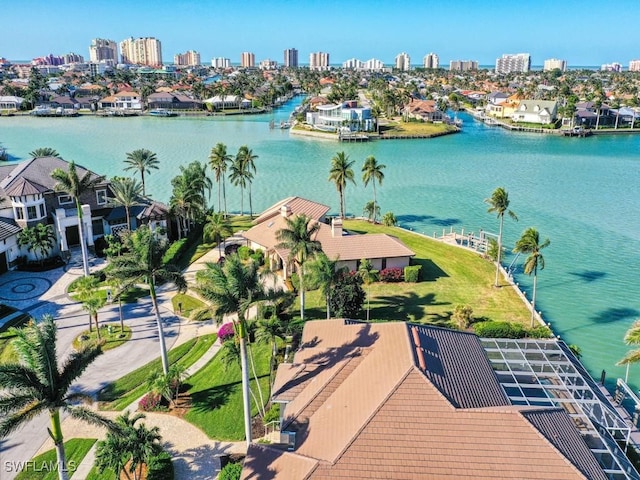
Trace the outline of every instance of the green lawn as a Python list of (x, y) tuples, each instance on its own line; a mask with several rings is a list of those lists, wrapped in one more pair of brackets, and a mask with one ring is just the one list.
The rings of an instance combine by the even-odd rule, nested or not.
[(113, 480), (117, 478), (115, 472), (110, 469), (105, 469), (104, 473), (99, 473), (97, 468), (94, 466), (87, 475), (86, 480)]
[[(345, 229), (357, 233), (387, 233), (397, 237), (416, 253), (412, 263), (421, 265), (421, 282), (415, 284), (378, 282), (371, 285), (371, 320), (406, 320), (436, 324), (447, 326), (450, 316), (457, 304), (464, 304), (472, 306), (474, 317), (502, 321), (516, 322), (528, 327), (530, 323), (530, 314), (522, 301), (510, 287), (494, 288), (495, 268), (493, 263), (482, 258), (475, 253), (397, 228), (371, 224), (365, 221), (347, 220), (344, 224)], [(317, 292), (310, 292), (307, 298), (310, 318), (325, 318), (325, 299)], [(366, 318), (366, 310), (362, 310), (360, 319)], [(366, 293), (369, 287), (363, 286)]]
[[(33, 458), (26, 468), (16, 476), (16, 480), (56, 480), (58, 477), (58, 473), (55, 467), (57, 458), (55, 448)], [(68, 469), (71, 476), (77, 467), (96, 441), (96, 439), (79, 439), (75, 438), (69, 440), (64, 443)]]
[[(99, 393), (100, 409), (121, 411), (146, 392), (146, 381), (153, 373), (162, 369), (160, 357), (156, 359), (113, 382), (108, 385)], [(197, 361), (211, 346), (215, 342), (216, 334), (202, 336), (192, 339), (169, 351), (169, 364), (178, 363), (187, 368)]]
[[(220, 440), (239, 441), (245, 438), (244, 431), (240, 363), (225, 365), (220, 355), (216, 355), (203, 369), (187, 380), (191, 397), (192, 406), (184, 418), (202, 430), (211, 438)], [(270, 346), (266, 344), (253, 344), (251, 348), (254, 354), (256, 370), (260, 380), (264, 401), (268, 401), (270, 395), (269, 380)], [(253, 374), (251, 374), (251, 387), (255, 395), (259, 398)], [(252, 413), (256, 414), (257, 410), (252, 400)]]
[(172, 297), (172, 304), (174, 312), (179, 314), (185, 317), (189, 317), (192, 310), (204, 307), (205, 303), (200, 300), (199, 299), (187, 294), (183, 294), (179, 293)]
[[(121, 328), (119, 323), (100, 324), (101, 341), (103, 341), (102, 350), (107, 351), (116, 348), (120, 346), (130, 339), (132, 334), (131, 328), (125, 325), (124, 328), (124, 332), (121, 332)], [(77, 351), (89, 344), (96, 343), (98, 340), (95, 328), (92, 331), (86, 330), (81, 333), (73, 342), (73, 346)]]
[[(19, 328), (27, 324), (32, 318), (27, 314), (23, 314), (6, 323), (0, 330), (0, 364), (17, 361), (15, 350), (11, 344), (15, 336), (10, 330), (11, 327)], [(2, 306), (6, 308), (10, 307)], [(16, 311), (13, 308), (12, 311)]]

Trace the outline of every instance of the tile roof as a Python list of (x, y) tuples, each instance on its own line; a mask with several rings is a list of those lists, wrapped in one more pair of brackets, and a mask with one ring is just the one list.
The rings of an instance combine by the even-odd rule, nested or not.
[(268, 219), (281, 214), (281, 208), (284, 206), (288, 206), (291, 210), (291, 214), (294, 215), (304, 214), (315, 220), (321, 220), (331, 207), (299, 197), (295, 196), (286, 198), (268, 208), (252, 222), (257, 225)]
[(428, 479), (605, 479), (605, 475), (564, 410), (512, 406), (494, 387), (500, 388), (478, 341), (469, 334), (425, 326), (414, 326), (399, 322), (368, 324), (336, 319), (306, 322), (300, 349), (296, 354), (293, 365), (279, 369), (273, 398), (284, 402), (284, 429), (296, 431), (295, 452), (285, 452), (269, 446), (250, 445), (243, 469), (242, 479), (272, 478), (298, 480), (303, 479), (326, 480), (341, 478)]
[(40, 194), (50, 190), (50, 189), (24, 178), (20, 178), (14, 182), (5, 189), (5, 193), (10, 196), (14, 196), (15, 197), (25, 195), (29, 195)]
[(0, 217), (0, 241), (5, 240), (20, 232), (21, 228), (17, 225), (13, 219), (4, 217)]

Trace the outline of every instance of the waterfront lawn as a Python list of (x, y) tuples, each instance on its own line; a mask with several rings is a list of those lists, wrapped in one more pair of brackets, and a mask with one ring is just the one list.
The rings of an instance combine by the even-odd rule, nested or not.
[[(153, 373), (162, 369), (160, 357), (152, 361), (115, 381), (109, 384), (99, 392), (100, 410), (113, 410), (120, 411), (127, 407), (138, 398), (147, 392), (146, 381)], [(169, 351), (168, 355), (170, 364), (178, 363), (186, 369), (192, 365), (209, 349), (216, 339), (215, 333), (194, 338)]]
[[(357, 233), (386, 233), (397, 237), (416, 253), (411, 263), (421, 265), (421, 281), (415, 284), (378, 282), (371, 285), (371, 307), (370, 318), (378, 320), (404, 320), (447, 325), (456, 305), (465, 304), (472, 307), (474, 319), (484, 318), (499, 321), (516, 322), (528, 327), (530, 323), (530, 313), (512, 288), (506, 286), (508, 282), (502, 281), (503, 288), (492, 287), (496, 268), (493, 263), (482, 258), (475, 253), (411, 232), (395, 227), (387, 227), (357, 220), (345, 220), (344, 229)], [(311, 292), (307, 299), (313, 318), (323, 318), (326, 314), (324, 297), (316, 292)], [(359, 318), (366, 319), (366, 300)], [(366, 293), (370, 287), (363, 286)]]
[[(192, 405), (184, 418), (205, 432), (210, 438), (229, 441), (239, 441), (245, 439), (242, 401), (241, 374), (239, 362), (233, 361), (226, 365), (222, 355), (218, 354), (201, 370), (185, 381), (190, 385), (188, 392), (190, 396)], [(270, 395), (269, 384), (269, 374), (271, 347), (267, 344), (252, 344), (251, 347), (264, 401), (268, 401)], [(257, 399), (259, 396), (254, 377), (251, 372), (251, 388)], [(252, 415), (258, 412), (252, 399)]]
[(409, 136), (423, 136), (438, 135), (446, 132), (455, 131), (455, 127), (453, 126), (442, 123), (420, 122), (417, 121), (407, 122), (392, 120), (380, 128), (381, 135), (386, 136), (404, 135)]
[[(57, 469), (52, 467), (57, 466), (56, 449), (51, 449), (33, 458), (26, 468), (16, 476), (16, 480), (54, 480), (58, 479), (58, 473)], [(69, 473), (72, 474), (96, 441), (96, 439), (81, 439), (75, 438), (64, 442), (67, 464), (69, 469)]]

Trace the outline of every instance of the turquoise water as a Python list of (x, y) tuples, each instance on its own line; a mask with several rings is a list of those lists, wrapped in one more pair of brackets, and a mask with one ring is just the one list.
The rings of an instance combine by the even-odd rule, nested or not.
[[(359, 171), (366, 157), (372, 155), (387, 166), (384, 183), (377, 193), (382, 212), (393, 211), (403, 226), (429, 235), (451, 229), (497, 231), (497, 218), (487, 213), (483, 200), (499, 185), (508, 189), (512, 207), (521, 221), (505, 220), (505, 241), (511, 247), (524, 229), (534, 225), (552, 243), (544, 252), (547, 268), (539, 273), (538, 307), (560, 337), (581, 347), (585, 365), (598, 379), (603, 368), (611, 379), (625, 372), (614, 365), (628, 349), (621, 340), (634, 319), (640, 318), (640, 287), (636, 276), (640, 261), (640, 196), (637, 191), (640, 174), (640, 136), (621, 135), (581, 139), (529, 134), (514, 134), (479, 124), (463, 113), (464, 133), (427, 140), (382, 141), (348, 144), (291, 136), (287, 130), (269, 130), (268, 122), (286, 120), (295, 103), (271, 114), (223, 118), (83, 118), (56, 119), (21, 117), (0, 118), (0, 141), (16, 159), (23, 159), (36, 147), (51, 146), (64, 156), (107, 176), (122, 175), (126, 153), (138, 148), (149, 148), (157, 153), (162, 167), (148, 177), (148, 191), (156, 198), (166, 202), (170, 194), (169, 182), (181, 165), (196, 160), (206, 161), (211, 147), (223, 141), (232, 155), (245, 143), (259, 156), (253, 190), (254, 210), (259, 211), (286, 196), (299, 195), (331, 205), (333, 213), (338, 211), (338, 197), (333, 185), (327, 181), (330, 158), (343, 149), (356, 163), (358, 186), (349, 185), (346, 192), (347, 211), (358, 216), (373, 193), (362, 186)], [(229, 209), (240, 210), (240, 192), (227, 186)], [(640, 386), (640, 367), (631, 367), (631, 381)], [(532, 279), (517, 272), (516, 278), (527, 291)], [(214, 186), (212, 202), (218, 201)]]

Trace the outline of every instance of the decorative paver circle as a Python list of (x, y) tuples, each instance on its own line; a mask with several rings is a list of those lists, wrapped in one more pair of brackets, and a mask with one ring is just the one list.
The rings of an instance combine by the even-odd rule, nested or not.
[(52, 282), (46, 278), (40, 277), (28, 277), (30, 278), (11, 280), (0, 284), (0, 300), (18, 301), (23, 300), (27, 300), (41, 296), (44, 293), (52, 286)]

